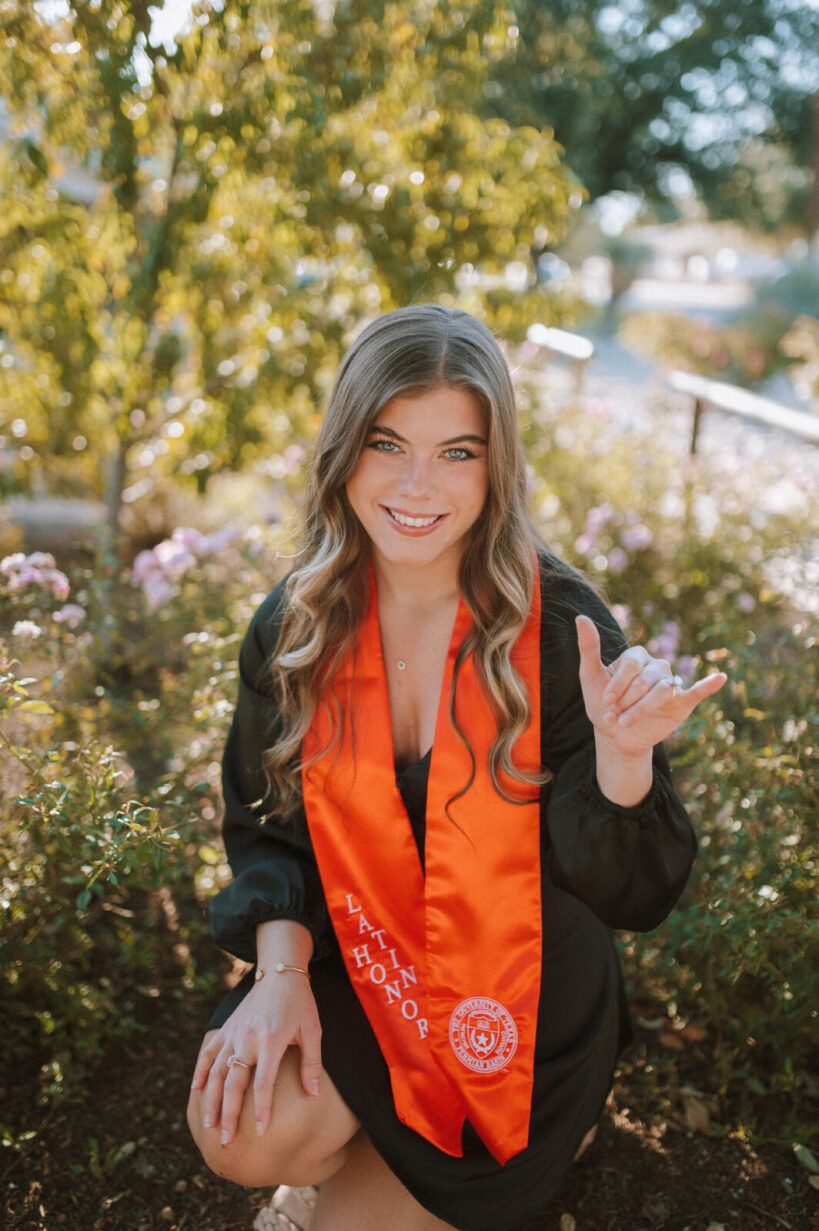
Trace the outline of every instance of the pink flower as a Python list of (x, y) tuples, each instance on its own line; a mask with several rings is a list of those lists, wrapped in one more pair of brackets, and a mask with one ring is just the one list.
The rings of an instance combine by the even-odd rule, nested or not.
[(85, 609), (76, 604), (67, 604), (53, 614), (53, 619), (59, 623), (65, 622), (71, 629), (75, 628), (86, 615)]
[(0, 573), (8, 577), (12, 576), (26, 561), (26, 557), (23, 552), (18, 552), (4, 558), (0, 562)]
[(742, 592), (737, 595), (736, 602), (738, 607), (742, 612), (747, 613), (751, 612), (756, 607), (756, 601), (750, 593)]
[(196, 558), (201, 558), (221, 551), (238, 533), (234, 528), (225, 527), (208, 535), (203, 534), (195, 528), (179, 527), (174, 530), (171, 537), (172, 542), (182, 545)]
[(195, 557), (188, 547), (177, 541), (165, 540), (155, 546), (154, 552), (162, 569), (167, 576), (175, 577), (182, 576), (195, 561)]
[(622, 573), (629, 563), (629, 557), (620, 547), (614, 547), (609, 552), (607, 558), (607, 567), (610, 572), (617, 574)]
[(586, 533), (594, 534), (598, 533), (612, 518), (615, 511), (612, 505), (605, 503), (601, 505), (592, 507), (588, 512), (584, 529)]
[(160, 573), (154, 573), (145, 582), (143, 588), (147, 606), (149, 611), (155, 611), (171, 599), (176, 593), (175, 588), (167, 578)]
[(662, 632), (648, 643), (648, 647), (652, 654), (670, 661), (675, 657), (679, 646), (680, 629), (678, 624), (672, 621), (664, 624)]
[(57, 598), (64, 600), (70, 592), (70, 584), (66, 575), (55, 567), (55, 561), (52, 554), (37, 551), (27, 556), (22, 553), (16, 553), (3, 559), (0, 563), (0, 572), (8, 579), (7, 586), (10, 593), (17, 593), (32, 585), (36, 585), (48, 590)]
[(142, 586), (148, 608), (154, 610), (163, 605), (176, 593), (174, 582), (190, 569), (197, 560), (219, 551), (237, 535), (238, 531), (227, 527), (208, 535), (203, 535), (198, 529), (190, 527), (176, 527), (169, 539), (162, 540), (153, 549), (140, 552), (134, 560), (131, 571), (132, 584)]
[(189, 553), (195, 556), (200, 554), (204, 537), (198, 529), (189, 527), (177, 527), (172, 533), (170, 542), (178, 544), (187, 549)]
[(143, 585), (152, 574), (160, 569), (159, 561), (152, 550), (144, 550), (139, 552), (134, 561), (132, 567), (132, 583)]
[(41, 581), (45, 588), (49, 589), (54, 597), (62, 601), (66, 599), (70, 593), (70, 584), (67, 577), (61, 571), (54, 569), (50, 569), (41, 576)]
[(645, 549), (653, 543), (653, 533), (648, 527), (642, 524), (637, 524), (623, 529), (620, 534), (620, 540), (623, 547), (628, 551), (632, 552)]
[(34, 584), (39, 584), (41, 580), (41, 575), (39, 569), (24, 564), (17, 573), (12, 573), (9, 577), (8, 589), (12, 592), (18, 592)]

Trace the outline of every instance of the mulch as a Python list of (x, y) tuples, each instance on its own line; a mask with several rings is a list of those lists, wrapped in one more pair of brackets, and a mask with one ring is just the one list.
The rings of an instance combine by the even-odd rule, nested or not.
[[(202, 1028), (217, 997), (183, 990), (178, 967), (170, 963), (137, 1011), (142, 1031), (130, 1045), (112, 1047), (87, 1080), (85, 1100), (44, 1111), (32, 1107), (32, 1088), (13, 1074), (0, 1074), (1, 1124), (6, 1135), (35, 1130), (20, 1150), (8, 1144), (0, 1153), (1, 1227), (10, 1231), (251, 1231), (256, 1211), (269, 1200), (272, 1190), (242, 1189), (209, 1171), (190, 1138), (185, 1115), (187, 1093)], [(714, 1116), (714, 1102), (679, 1093), (709, 1089), (705, 1059), (697, 1075), (697, 1052), (682, 1057), (666, 1050), (657, 1032), (637, 1026), (637, 1039), (623, 1057), (596, 1139), (571, 1169), (560, 1192), (539, 1218), (519, 1231), (778, 1231), (808, 1231), (819, 1226), (819, 1196), (775, 1121), (789, 1110), (775, 1107), (752, 1145), (741, 1130), (731, 1131), (729, 1109), (722, 1107), (722, 1124)], [(203, 937), (200, 969), (217, 968), (220, 959)], [(703, 1112), (699, 1128), (691, 1128), (692, 1107)]]

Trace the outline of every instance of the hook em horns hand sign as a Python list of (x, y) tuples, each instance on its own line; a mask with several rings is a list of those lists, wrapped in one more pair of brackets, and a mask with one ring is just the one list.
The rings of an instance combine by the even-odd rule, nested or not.
[(652, 657), (643, 646), (630, 647), (608, 666), (603, 663), (600, 652), (600, 636), (594, 621), (586, 615), (577, 615), (576, 622), (580, 660), (579, 676), (586, 712), (597, 733), (625, 757), (637, 757), (652, 749), (689, 717), (699, 702), (721, 689), (727, 681), (727, 674), (719, 672), (695, 682), (688, 688), (674, 689), (674, 677), (666, 659)]

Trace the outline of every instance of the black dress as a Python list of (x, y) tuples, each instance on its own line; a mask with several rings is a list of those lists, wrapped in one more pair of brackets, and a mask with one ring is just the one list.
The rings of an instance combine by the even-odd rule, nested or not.
[[(603, 796), (596, 779), (593, 734), (580, 691), (575, 613), (589, 614), (600, 631), (603, 662), (611, 663), (628, 645), (612, 614), (580, 576), (566, 566), (559, 584), (542, 572), (542, 760), (557, 776), (541, 793), (543, 966), (538, 1016), (529, 1146), (502, 1166), (491, 1156), (467, 1119), (463, 1130), (463, 1158), (448, 1156), (398, 1120), (392, 1100), (388, 1067), (347, 974), (329, 918), (303, 811), (295, 827), (259, 822), (249, 805), (265, 794), (260, 751), (271, 742), (277, 719), (265, 684), (266, 662), (276, 643), (283, 588), (281, 581), (255, 612), (240, 650), (238, 701), (223, 757), (224, 839), (234, 880), (210, 901), (211, 928), (218, 946), (253, 964), (255, 960), (255, 925), (263, 920), (286, 917), (304, 923), (313, 934), (312, 983), (322, 1026), (322, 1061), (333, 1082), (390, 1168), (427, 1210), (462, 1231), (515, 1231), (553, 1198), (583, 1136), (601, 1114), (619, 1053), (634, 1038), (619, 961), (610, 928), (651, 931), (668, 915), (685, 887), (698, 846), (693, 827), (673, 786), (664, 746), (655, 747), (653, 784), (646, 798), (633, 807), (620, 807)], [(426, 792), (432, 748), (418, 762), (395, 773), (423, 862)], [(223, 1025), (252, 985), (252, 970), (221, 1000), (205, 1029)]]

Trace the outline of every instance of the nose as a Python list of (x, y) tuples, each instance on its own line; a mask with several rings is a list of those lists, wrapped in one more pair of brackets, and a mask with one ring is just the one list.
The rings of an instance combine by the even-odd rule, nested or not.
[(418, 502), (431, 498), (434, 491), (433, 469), (434, 461), (418, 456), (414, 458), (408, 458), (403, 466), (399, 488), (401, 495)]

